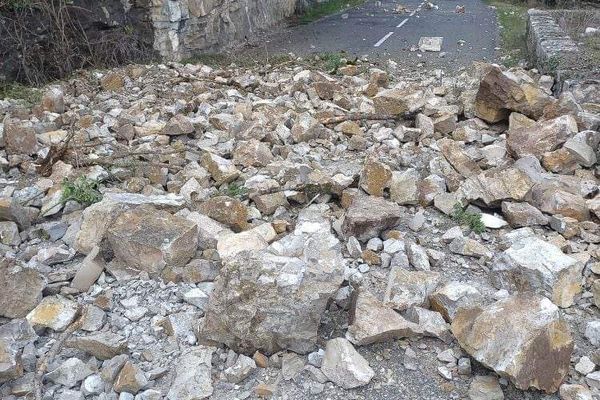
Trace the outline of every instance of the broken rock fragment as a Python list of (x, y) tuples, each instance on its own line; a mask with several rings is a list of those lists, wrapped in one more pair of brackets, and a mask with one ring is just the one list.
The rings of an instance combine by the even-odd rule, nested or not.
[(505, 251), (496, 255), (492, 264), (492, 280), (497, 287), (511, 290), (515, 289), (520, 291), (529, 290), (541, 292), (549, 295), (554, 303), (561, 307), (568, 307), (572, 305), (575, 297), (582, 289), (581, 284), (583, 264), (576, 259), (565, 254), (556, 246), (534, 236), (527, 236), (523, 237), (517, 237)]
[(172, 215), (167, 212), (148, 207), (139, 207), (131, 211), (127, 211), (118, 216), (107, 232), (107, 238), (117, 259), (127, 267), (141, 271), (145, 271), (153, 275), (159, 274), (167, 266), (184, 266), (195, 254), (198, 241), (198, 231), (196, 225), (186, 219)]
[(35, 269), (15, 266), (4, 265), (0, 262), (0, 316), (11, 318), (25, 317), (42, 299), (42, 291), (46, 285), (45, 279)]
[(75, 302), (58, 295), (43, 298), (42, 300), (26, 317), (32, 327), (37, 327), (50, 328), (58, 332), (65, 330), (75, 319), (79, 311), (79, 305)]
[(419, 326), (403, 318), (402, 316), (379, 300), (372, 294), (365, 290), (361, 290), (356, 296), (353, 301), (353, 305), (350, 316), (350, 324), (346, 336), (354, 345), (365, 345), (378, 342), (383, 342), (406, 337), (411, 337), (423, 333)]
[(401, 209), (398, 205), (379, 197), (356, 195), (346, 213), (342, 228), (343, 233), (347, 237), (354, 236), (361, 241), (365, 241), (377, 236), (384, 230), (396, 226), (400, 221), (401, 213)]
[(363, 386), (369, 383), (375, 374), (365, 359), (358, 353), (347, 339), (341, 338), (336, 338), (328, 341), (326, 347), (321, 370), (327, 378), (337, 385), (345, 389), (350, 389)]
[(487, 306), (458, 310), (451, 326), (452, 332), (463, 349), (483, 365), (494, 370), (498, 374), (511, 380), (517, 388), (524, 390), (535, 388), (550, 393), (556, 392), (569, 370), (570, 358), (574, 344), (566, 323), (561, 319), (558, 307), (547, 298), (530, 293), (524, 293), (509, 297)]
[(437, 287), (441, 278), (439, 272), (429, 271), (414, 271), (408, 270), (398, 267), (393, 267), (390, 271), (386, 290), (384, 298), (384, 302), (400, 312), (414, 306), (420, 306), (425, 307), (429, 305), (428, 297)]

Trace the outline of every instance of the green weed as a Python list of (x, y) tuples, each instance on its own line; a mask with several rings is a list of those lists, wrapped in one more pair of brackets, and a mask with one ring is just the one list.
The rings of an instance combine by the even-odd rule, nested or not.
[(359, 5), (363, 4), (365, 0), (329, 0), (318, 4), (308, 9), (296, 18), (296, 22), (300, 24), (306, 24), (319, 19), (327, 15), (334, 14)]
[(502, 54), (505, 65), (509, 67), (517, 65), (520, 60), (527, 57), (526, 31), (527, 27), (527, 11), (528, 7), (522, 2), (522, 3), (499, 0), (486, 0), (487, 3), (496, 7), (498, 22), (500, 27), (500, 31), (502, 46)]
[(243, 198), (247, 195), (247, 188), (243, 186), (239, 185), (235, 183), (230, 183), (227, 188), (225, 194), (230, 197), (242, 199)]
[(458, 224), (467, 226), (473, 231), (478, 234), (480, 234), (484, 232), (486, 228), (481, 219), (481, 214), (467, 212), (461, 205), (457, 203), (454, 207), (453, 212), (451, 216)]
[(18, 100), (23, 100), (30, 105), (39, 104), (41, 101), (42, 93), (39, 89), (14, 82), (0, 82), (0, 99), (8, 98)]
[(66, 203), (68, 201), (73, 200), (83, 205), (88, 206), (98, 202), (102, 199), (102, 195), (98, 190), (99, 182), (95, 180), (89, 179), (84, 176), (82, 176), (72, 181), (68, 179), (63, 180), (62, 185), (62, 195), (61, 199), (62, 203)]

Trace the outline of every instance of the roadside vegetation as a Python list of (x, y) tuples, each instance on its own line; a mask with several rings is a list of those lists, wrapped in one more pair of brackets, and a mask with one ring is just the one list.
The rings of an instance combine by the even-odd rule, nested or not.
[(459, 204), (455, 204), (451, 217), (460, 225), (468, 226), (474, 233), (480, 234), (484, 232), (486, 228), (484, 224), (481, 219), (481, 214), (469, 212)]
[(359, 5), (363, 4), (366, 0), (332, 0), (320, 3), (306, 10), (299, 15), (295, 17), (293, 21), (299, 24), (307, 24), (328, 15), (334, 14)]
[(24, 100), (27, 104), (31, 106), (37, 104), (41, 101), (42, 94), (40, 90), (34, 87), (29, 86), (25, 85), (15, 82), (0, 82), (0, 100), (7, 98), (15, 99), (20, 100)]
[(527, 54), (526, 37), (527, 15), (528, 8), (525, 2), (519, 1), (493, 0), (485, 0), (490, 5), (496, 7), (498, 22), (500, 28), (502, 61), (508, 67), (516, 66), (520, 60), (525, 59)]

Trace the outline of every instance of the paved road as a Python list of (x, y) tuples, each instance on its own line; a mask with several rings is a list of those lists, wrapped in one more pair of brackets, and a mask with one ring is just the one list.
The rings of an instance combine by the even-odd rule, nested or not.
[[(399, 63), (404, 67), (422, 68), (423, 66), (453, 68), (470, 65), (473, 60), (493, 60), (495, 56), (495, 49), (498, 44), (498, 30), (496, 21), (495, 10), (479, 0), (432, 0), (438, 9), (427, 9), (420, 0), (380, 1), (368, 0), (364, 5), (330, 16), (306, 25), (288, 27), (264, 38), (258, 46), (259, 50), (271, 54), (292, 52), (299, 55), (304, 55), (316, 52), (331, 52), (344, 51), (360, 57), (365, 55), (374, 61), (386, 62), (389, 58)], [(441, 53), (423, 53), (416, 50), (421, 36), (440, 36), (444, 38)], [(410, 11), (402, 13), (394, 12), (400, 3)], [(464, 5), (466, 13), (460, 14), (455, 12), (456, 5)]]

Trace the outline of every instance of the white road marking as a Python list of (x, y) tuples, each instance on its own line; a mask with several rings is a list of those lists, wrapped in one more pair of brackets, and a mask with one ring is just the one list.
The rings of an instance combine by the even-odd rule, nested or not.
[(414, 10), (410, 13), (409, 17), (410, 15), (411, 17), (415, 15), (416, 11), (417, 10)]
[(405, 19), (397, 25), (397, 28), (399, 28), (403, 26), (408, 20), (408, 18)]
[(387, 34), (377, 42), (374, 46), (374, 47), (378, 47), (385, 42), (388, 38), (394, 34), (394, 32), (392, 31)]

